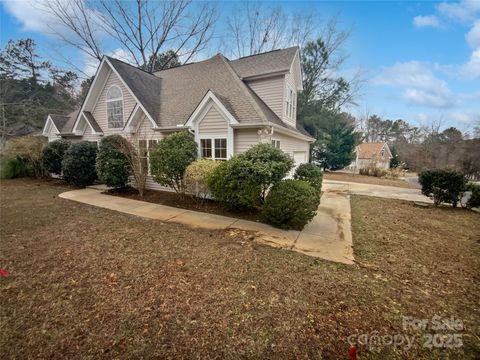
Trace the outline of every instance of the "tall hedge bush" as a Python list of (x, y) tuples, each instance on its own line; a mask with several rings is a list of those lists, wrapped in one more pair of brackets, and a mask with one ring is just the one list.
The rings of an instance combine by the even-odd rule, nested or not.
[(84, 186), (91, 185), (96, 179), (96, 171), (95, 167), (97, 148), (96, 143), (85, 141), (72, 144), (65, 153), (62, 165), (63, 178), (69, 183), (76, 186)]
[(154, 180), (161, 185), (170, 187), (178, 193), (183, 193), (185, 189), (184, 178), (184, 174), (187, 167), (196, 159), (198, 154), (197, 145), (192, 135), (186, 131), (182, 131), (170, 135), (161, 140), (156, 147), (150, 154), (150, 169)]
[(99, 179), (107, 185), (107, 186), (115, 188), (125, 188), (128, 183), (129, 177), (131, 174), (131, 167), (126, 155), (121, 151), (128, 147), (124, 144), (127, 140), (119, 135), (111, 135), (102, 139), (98, 149), (96, 161), (96, 171)]
[(321, 190), (323, 175), (321, 168), (311, 163), (303, 163), (298, 166), (295, 171), (294, 179), (308, 182), (311, 186), (319, 192), (321, 192)]
[(462, 192), (466, 189), (467, 179), (463, 174), (453, 169), (436, 169), (432, 170), (424, 170), (419, 175), (419, 181), (422, 187), (422, 192), (423, 194), (432, 198), (436, 206), (442, 203), (449, 203), (456, 207), (460, 199)]
[(320, 195), (318, 191), (311, 186), (308, 182), (299, 180), (283, 180), (272, 188), (267, 196), (263, 207), (262, 214), (266, 222), (274, 226), (285, 229), (289, 229), (302, 230), (305, 225), (315, 216), (320, 202)]
[(50, 142), (45, 145), (42, 151), (42, 163), (44, 168), (49, 172), (55, 174), (60, 175), (62, 171), (62, 163), (65, 152), (70, 147), (71, 143), (67, 140), (60, 139)]
[(261, 194), (262, 202), (265, 198), (266, 194), (271, 187), (281, 181), (293, 167), (294, 163), (293, 159), (287, 154), (281, 150), (273, 147), (271, 144), (258, 144), (250, 147), (245, 153), (238, 155), (252, 164), (252, 171), (251, 173), (252, 181), (260, 185), (261, 189)]

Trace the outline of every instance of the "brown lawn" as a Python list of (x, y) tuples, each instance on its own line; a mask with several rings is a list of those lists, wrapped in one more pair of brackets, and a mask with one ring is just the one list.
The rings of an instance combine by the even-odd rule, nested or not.
[(369, 184), (379, 185), (400, 187), (405, 188), (418, 188), (413, 185), (403, 180), (399, 179), (393, 179), (381, 178), (356, 174), (347, 173), (339, 172), (324, 172), (324, 179), (341, 181), (354, 182)]
[[(362, 197), (352, 197), (352, 207), (355, 254), (362, 266), (339, 265), (285, 250), (280, 250), (248, 241), (248, 234), (223, 231), (192, 230), (184, 226), (139, 218), (60, 199), (56, 196), (66, 189), (57, 184), (23, 180), (12, 180), (1, 183), (1, 218), (0, 265), (11, 272), (9, 278), (0, 278), (0, 349), (4, 359), (46, 358), (50, 359), (99, 358), (304, 358), (347, 359), (349, 335), (377, 332), (382, 335), (407, 334), (416, 338), (412, 349), (389, 346), (373, 349), (359, 346), (362, 359), (475, 359), (480, 353), (480, 276), (480, 215), (459, 209), (419, 209), (406, 202)], [(465, 329), (459, 332), (464, 346), (454, 349), (431, 349), (423, 347), (425, 332), (403, 331), (402, 315), (428, 320), (435, 315), (462, 319)]]

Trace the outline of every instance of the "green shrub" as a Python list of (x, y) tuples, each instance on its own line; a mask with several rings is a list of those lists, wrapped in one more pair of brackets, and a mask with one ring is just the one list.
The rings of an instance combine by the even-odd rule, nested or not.
[(42, 151), (42, 164), (45, 169), (46, 170), (51, 173), (60, 175), (62, 170), (62, 163), (64, 155), (67, 150), (71, 144), (68, 140), (56, 140), (55, 141), (47, 143), (44, 147)]
[(85, 141), (72, 144), (65, 153), (62, 165), (63, 178), (69, 183), (76, 186), (85, 186), (90, 185), (95, 181), (96, 177), (95, 165), (97, 149), (96, 143)]
[(185, 174), (185, 182), (186, 190), (190, 193), (195, 195), (196, 197), (204, 199), (209, 195), (210, 191), (208, 185), (208, 179), (213, 173), (215, 169), (220, 163), (215, 161), (204, 159), (193, 161), (186, 169)]
[(423, 194), (432, 198), (436, 206), (442, 203), (451, 203), (455, 207), (456, 207), (462, 193), (466, 189), (467, 180), (463, 174), (457, 171), (450, 169), (436, 169), (434, 170), (424, 170), (419, 175), (419, 181), (422, 187), (422, 192)]
[(8, 142), (7, 155), (22, 160), (27, 170), (25, 175), (40, 178), (48, 175), (42, 164), (42, 150), (46, 142), (45, 137), (37, 136), (25, 136), (19, 137), (13, 139)]
[(283, 180), (273, 187), (266, 198), (262, 213), (265, 220), (271, 225), (285, 229), (290, 229), (301, 230), (315, 215), (320, 202), (320, 194), (309, 183), (299, 180)]
[(28, 176), (28, 171), (27, 167), (25, 163), (22, 159), (16, 157), (6, 156), (0, 156), (0, 179), (9, 179)]
[(156, 182), (164, 186), (169, 186), (178, 193), (184, 193), (184, 174), (187, 167), (196, 159), (198, 154), (197, 145), (192, 135), (186, 131), (182, 131), (170, 135), (161, 140), (156, 147), (150, 154), (150, 167), (153, 178)]
[(470, 198), (467, 203), (467, 207), (469, 208), (480, 207), (480, 185), (471, 183), (467, 186), (467, 190), (471, 191), (472, 193)]
[(281, 181), (293, 167), (294, 163), (292, 158), (281, 150), (273, 147), (271, 144), (258, 144), (250, 147), (245, 153), (238, 155), (240, 157), (251, 163), (251, 180), (261, 186), (261, 196), (262, 202), (265, 198), (266, 194), (271, 187)]
[(319, 192), (321, 192), (323, 174), (320, 168), (314, 164), (310, 163), (303, 163), (298, 166), (296, 170), (294, 175), (294, 179), (298, 180), (302, 180), (307, 182), (315, 189)]
[(107, 186), (115, 188), (124, 188), (127, 186), (131, 170), (130, 164), (122, 149), (126, 148), (125, 142), (128, 140), (119, 135), (111, 135), (102, 139), (99, 146), (96, 161), (96, 171), (99, 179), (107, 185)]
[(255, 208), (260, 206), (261, 190), (261, 185), (254, 181), (252, 174), (255, 170), (251, 161), (246, 160), (243, 156), (237, 155), (226, 161), (221, 162), (214, 170), (208, 179), (208, 186), (213, 197), (224, 204), (227, 208), (245, 210)]
[(280, 181), (291, 169), (293, 165), (293, 161), (290, 156), (268, 144), (258, 144), (251, 147), (244, 153), (236, 155), (216, 168), (209, 180), (209, 187), (214, 198), (222, 202), (228, 207), (246, 210), (260, 207), (264, 201), (266, 194), (271, 187)]

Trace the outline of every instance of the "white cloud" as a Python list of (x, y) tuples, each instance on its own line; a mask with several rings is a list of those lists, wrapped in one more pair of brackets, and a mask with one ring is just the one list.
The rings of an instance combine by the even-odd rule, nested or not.
[(428, 27), (436, 27), (436, 28), (440, 27), (440, 22), (436, 15), (429, 15), (427, 16), (416, 16), (413, 21), (414, 25), (419, 28)]
[(416, 61), (410, 62), (398, 63), (390, 67), (385, 68), (381, 74), (373, 79), (373, 83), (381, 85), (387, 85), (397, 87), (403, 89), (402, 96), (405, 101), (411, 104), (440, 108), (452, 107), (455, 103), (455, 98), (445, 81), (436, 77), (427, 64)]
[(467, 23), (475, 20), (476, 13), (480, 11), (480, 0), (462, 0), (459, 2), (454, 3), (450, 2), (445, 2), (441, 3), (437, 6), (437, 10), (443, 15), (448, 18), (453, 20), (462, 22)]
[[(83, 67), (83, 73), (88, 76), (93, 76), (96, 72), (99, 65), (99, 61), (97, 59), (87, 55), (88, 54), (84, 54)], [(112, 57), (130, 64), (136, 66), (135, 61), (132, 55), (128, 52), (121, 48), (118, 48), (107, 54)]]
[(480, 48), (480, 20), (477, 20), (466, 36), (466, 39), (468, 43), (472, 48), (477, 49), (475, 48)]
[(452, 112), (446, 115), (450, 118), (450, 119), (459, 123), (468, 124), (472, 124), (476, 123), (480, 121), (480, 113), (475, 111), (467, 110), (468, 111), (456, 112)]
[(2, 3), (6, 11), (16, 18), (22, 25), (22, 30), (27, 31), (40, 32), (46, 34), (50, 33), (51, 31), (49, 27), (53, 20), (51, 16), (41, 9), (41, 6), (45, 4), (47, 0), (37, 0), (36, 2), (27, 0), (23, 1), (9, 0), (3, 0)]
[(479, 48), (473, 51), (470, 58), (468, 62), (462, 66), (462, 71), (463, 75), (469, 77), (480, 78), (480, 46)]

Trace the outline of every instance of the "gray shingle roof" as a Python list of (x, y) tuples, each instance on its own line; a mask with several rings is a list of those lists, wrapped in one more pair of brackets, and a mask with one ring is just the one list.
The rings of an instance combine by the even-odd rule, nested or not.
[(110, 57), (106, 57), (114, 67), (128, 86), (155, 121), (158, 117), (158, 111), (160, 107), (160, 98), (161, 80), (157, 77), (149, 73), (116, 59)]
[[(298, 50), (297, 46), (229, 61), (221, 53), (207, 60), (164, 70), (151, 74), (116, 59), (107, 57), (109, 61), (148, 112), (159, 127), (172, 127), (185, 124), (207, 93), (211, 91), (215, 94), (233, 116), (242, 124), (273, 124), (310, 136), (303, 128), (296, 129), (282, 121), (264, 102), (241, 78), (246, 77), (281, 71), (288, 71)], [(72, 116), (65, 120), (61, 133), (71, 133), (76, 116)], [(100, 128), (90, 112), (84, 112), (96, 131), (101, 132)]]
[(230, 64), (235, 71), (241, 78), (246, 78), (271, 73), (285, 71), (289, 70), (296, 54), (298, 50), (298, 46), (289, 48), (276, 50), (260, 54), (243, 57), (235, 60), (230, 61)]
[(94, 130), (94, 131), (98, 133), (102, 133), (103, 132), (102, 130), (96, 121), (92, 113), (87, 111), (83, 111), (83, 113)]
[(69, 120), (69, 116), (67, 115), (49, 114), (49, 115), (58, 131), (61, 133), (65, 125), (68, 121)]

